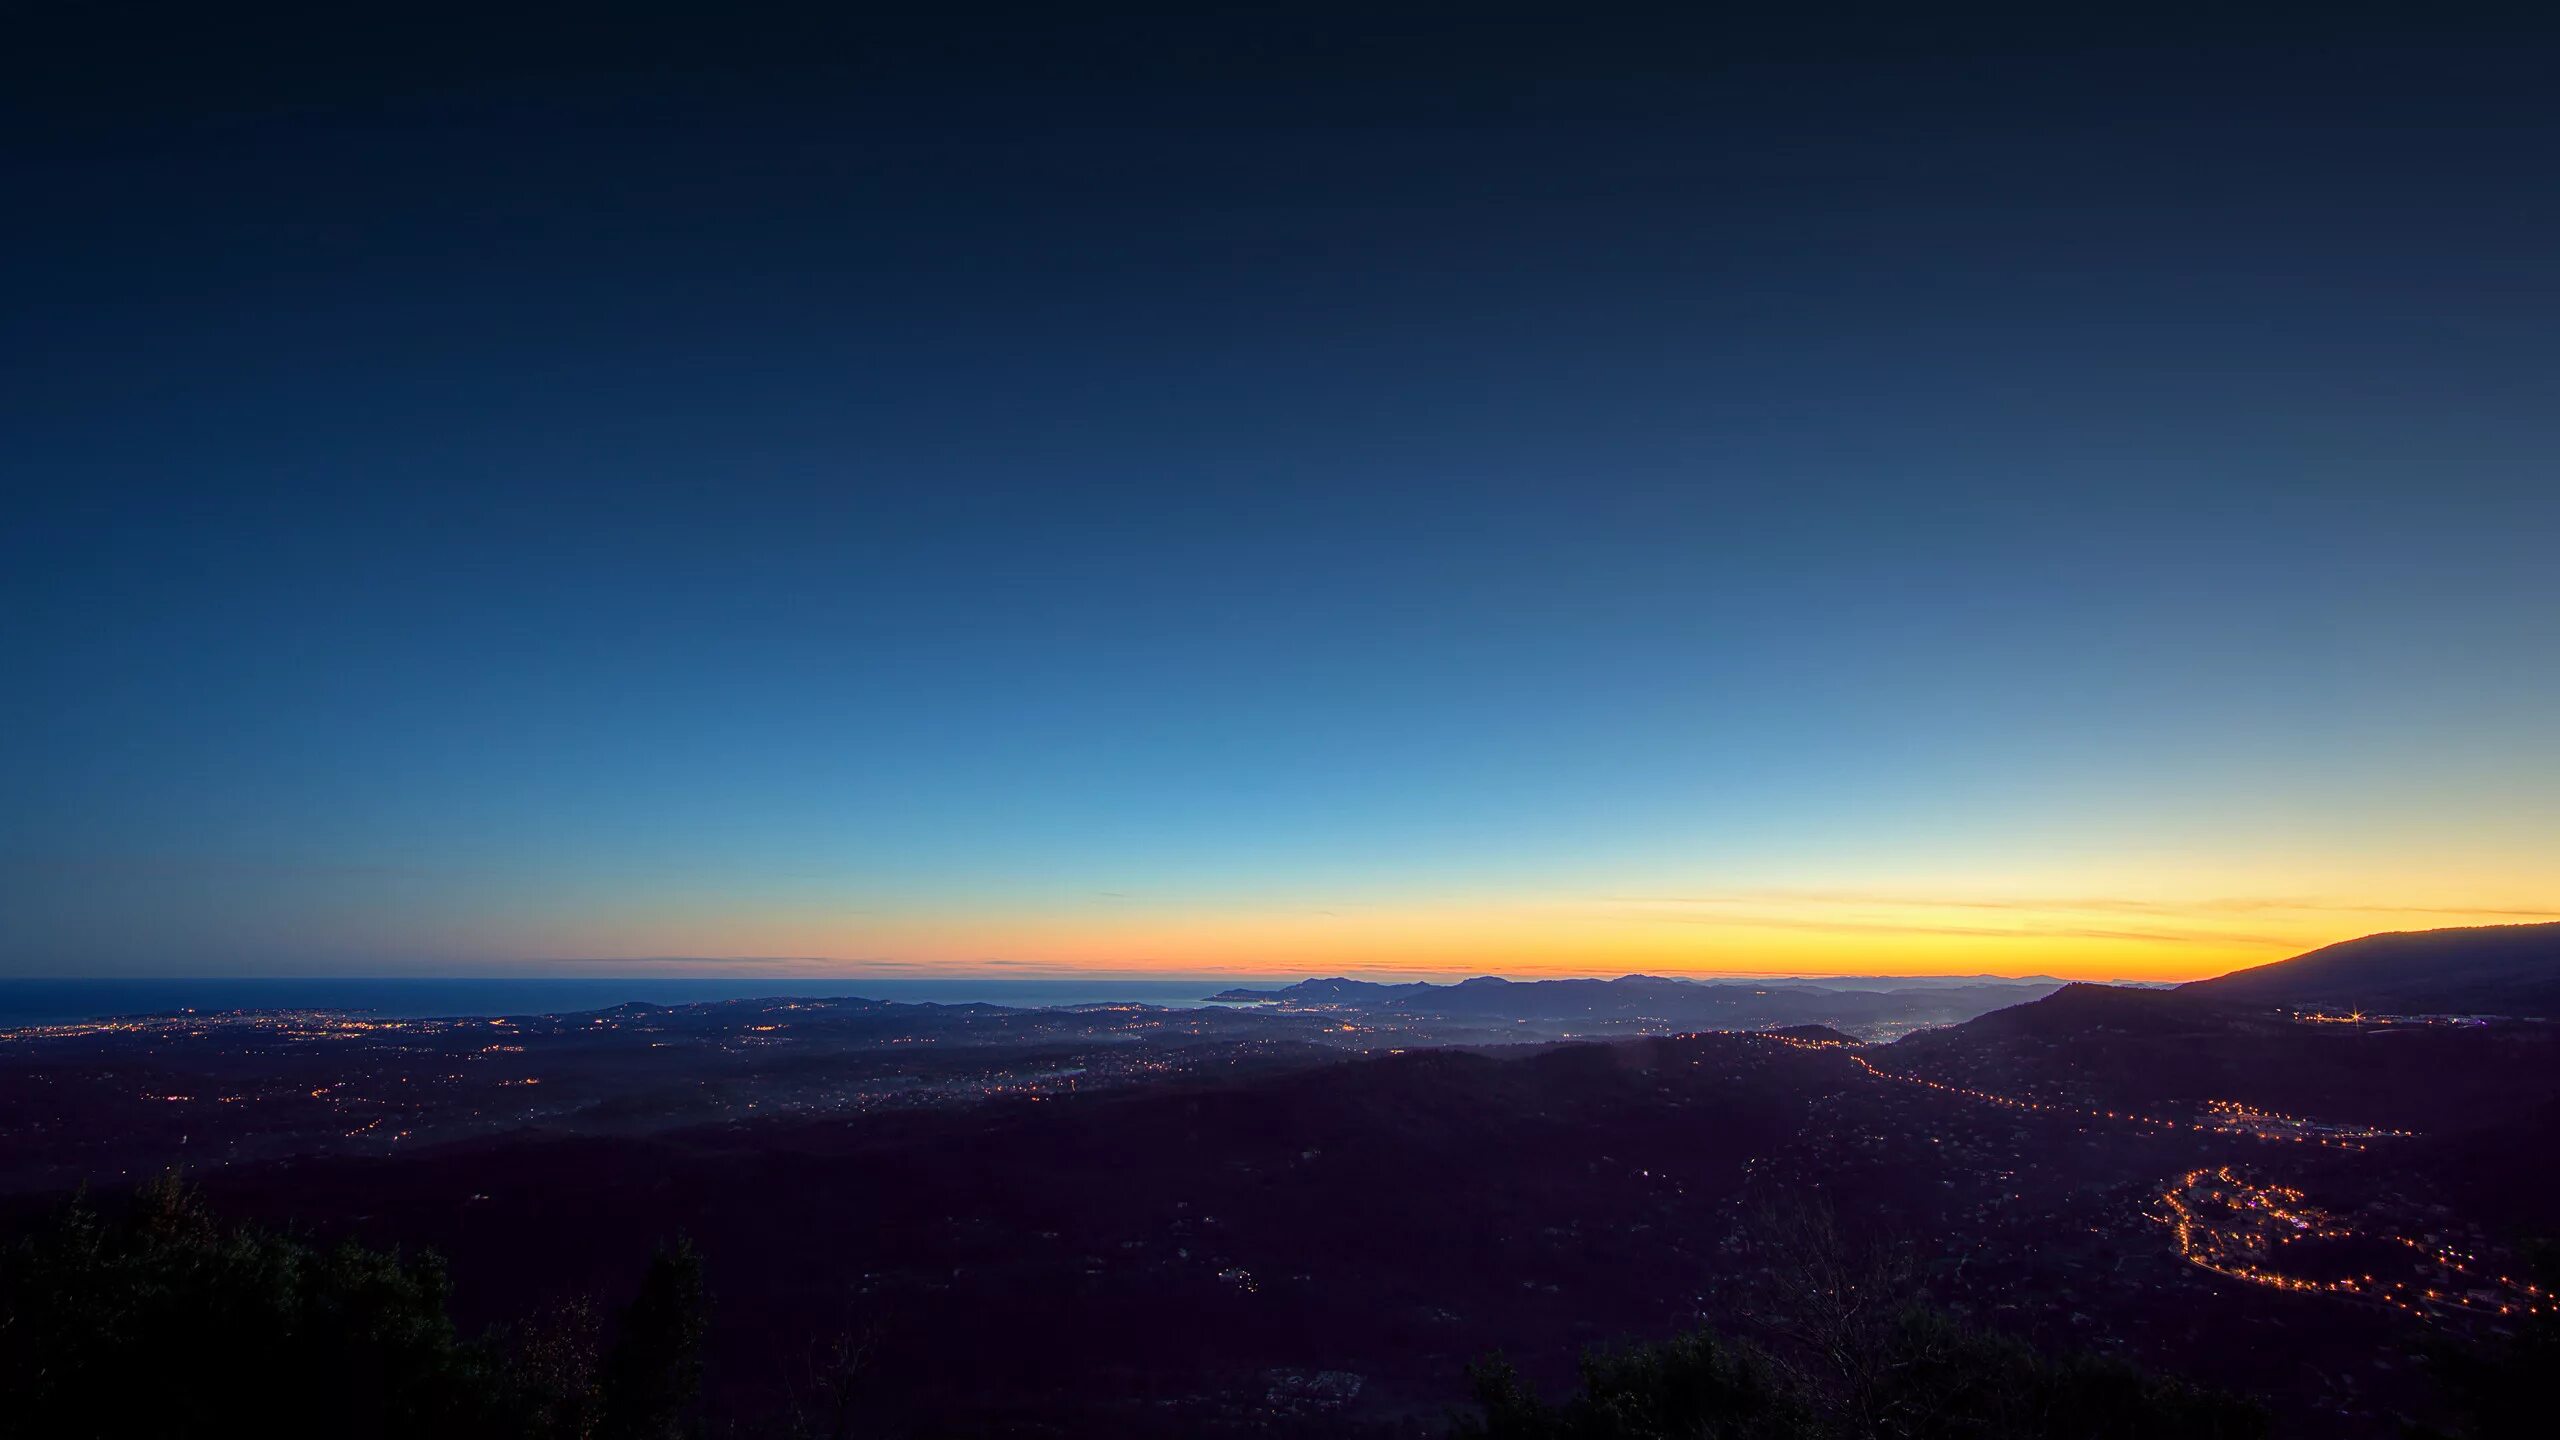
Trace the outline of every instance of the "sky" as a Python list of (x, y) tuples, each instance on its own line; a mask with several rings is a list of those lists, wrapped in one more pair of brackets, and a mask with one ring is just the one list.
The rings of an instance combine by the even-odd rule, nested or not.
[(2413, 6), (2231, 13), (1765, 9), (1742, 17), (1585, 7), (950, 8), (880, 20), (855, 7), (261, 8), (249, 15), (106, 3), (47, 18), (0, 62), (0, 330), (0, 976), (608, 973), (1987, 973), (2187, 979), (2376, 930), (2560, 918), (2560, 185), (2555, 37)]

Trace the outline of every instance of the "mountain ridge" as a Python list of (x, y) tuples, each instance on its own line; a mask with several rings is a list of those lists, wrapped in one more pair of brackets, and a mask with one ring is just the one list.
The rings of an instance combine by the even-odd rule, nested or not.
[(2322, 947), (2286, 959), (2179, 986), (2176, 994), (2228, 1002), (2316, 1008), (2340, 1007), (2377, 1013), (2490, 1014), (2543, 1017), (2560, 1016), (2560, 921), (2416, 931), (2380, 932)]

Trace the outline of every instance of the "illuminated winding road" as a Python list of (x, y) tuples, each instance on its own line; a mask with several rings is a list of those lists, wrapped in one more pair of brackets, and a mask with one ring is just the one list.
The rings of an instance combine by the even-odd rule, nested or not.
[[(2181, 1259), (2218, 1276), (2288, 1292), (2332, 1294), (2376, 1303), (2426, 1320), (2452, 1313), (2486, 1316), (2518, 1316), (2560, 1310), (2551, 1293), (2518, 1277), (2486, 1274), (2477, 1255), (2395, 1234), (2358, 1231), (2339, 1217), (2308, 1203), (2299, 1189), (2246, 1179), (2227, 1165), (2191, 1170), (2166, 1187), (2160, 1196)], [(2378, 1141), (2414, 1137), (2410, 1131), (2319, 1122), (2230, 1101), (2210, 1101), (2198, 1120), (2102, 1109), (2006, 1095), (1886, 1070), (1840, 1041), (1763, 1034), (1760, 1038), (1800, 1050), (1838, 1050), (1869, 1077), (2005, 1109), (2120, 1124), (2142, 1133), (2165, 1135), (2180, 1131), (2362, 1152)], [(2382, 1278), (2360, 1271), (2326, 1280), (2287, 1272), (2273, 1264), (2280, 1251), (2307, 1241), (2377, 1242), (2409, 1251), (2415, 1279)]]

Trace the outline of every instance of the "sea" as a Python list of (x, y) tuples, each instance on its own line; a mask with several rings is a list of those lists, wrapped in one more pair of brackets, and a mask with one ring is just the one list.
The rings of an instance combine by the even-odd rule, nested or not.
[(1028, 1008), (1100, 1003), (1140, 1003), (1170, 1007), (1206, 1007), (1209, 995), (1237, 985), (1267, 982), (1233, 976), (1122, 980), (872, 977), (830, 978), (316, 978), (0, 979), (0, 1028), (185, 1011), (215, 1012), (251, 1009), (320, 1009), (359, 1012), (382, 1018), (540, 1015), (599, 1010), (629, 1001), (671, 1004), (762, 998), (862, 998), (906, 1003), (983, 1004)]

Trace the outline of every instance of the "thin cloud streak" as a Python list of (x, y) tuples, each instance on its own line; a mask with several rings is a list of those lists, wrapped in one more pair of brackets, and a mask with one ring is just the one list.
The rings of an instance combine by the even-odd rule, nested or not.
[(1848, 934), (1880, 934), (2021, 940), (2087, 939), (2176, 944), (2283, 945), (2297, 943), (2290, 937), (2242, 934), (2218, 931), (2149, 929), (2144, 930), (2057, 926), (2015, 928), (1951, 925), (1938, 926), (1869, 921), (1802, 919), (1759, 915), (1713, 916), (1656, 915), (1648, 918), (1675, 923), (1746, 929), (1760, 928)]
[[(760, 969), (777, 972), (775, 978), (878, 978), (1122, 980), (1148, 982), (1194, 978), (1277, 980), (1303, 978), (1305, 970), (1260, 964), (1184, 963), (1142, 956), (1106, 965), (982, 956), (964, 961), (804, 956), (540, 956), (504, 964), (592, 967), (696, 967), (733, 972)], [(1432, 973), (1405, 967), (1394, 973)], [(737, 978), (760, 978), (750, 972)]]
[(1894, 892), (1764, 889), (1690, 895), (1635, 895), (1607, 897), (1620, 904), (1711, 906), (1778, 903), (1801, 903), (1883, 908), (1954, 909), (2041, 913), (2072, 912), (2166, 915), (2209, 913), (2251, 914), (2274, 911), (2356, 914), (2408, 914), (2535, 919), (2560, 919), (2560, 909), (2483, 906), (2400, 905), (2290, 897), (2230, 897), (2174, 902), (2114, 897), (2018, 898), (1982, 898), (1923, 896)]

